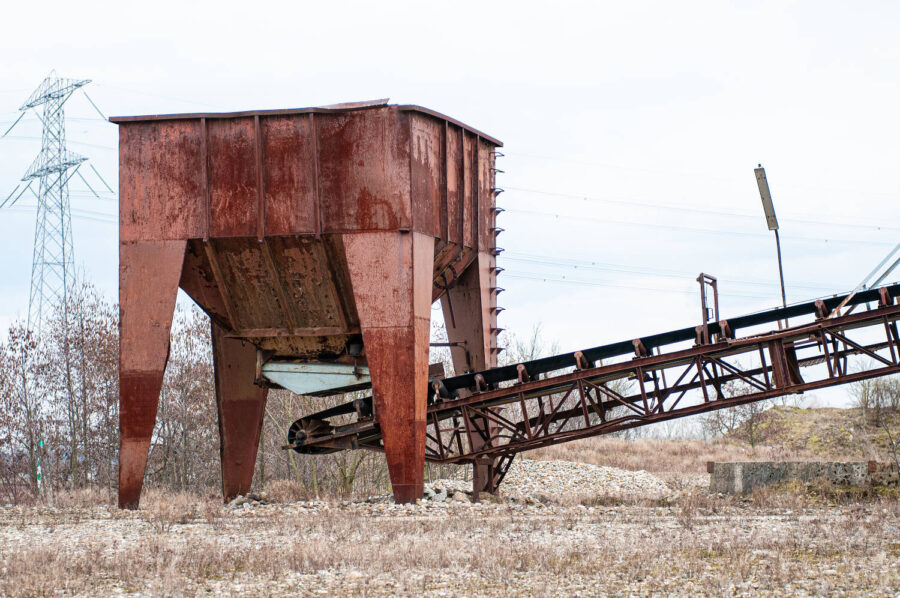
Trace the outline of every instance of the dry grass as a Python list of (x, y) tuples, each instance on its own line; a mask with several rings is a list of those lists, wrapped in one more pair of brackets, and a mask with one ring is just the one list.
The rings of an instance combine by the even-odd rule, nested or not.
[(675, 498), (655, 501), (638, 496), (607, 502), (575, 494), (555, 496), (551, 504), (432, 505), (407, 507), (342, 502), (338, 497), (311, 503), (304, 487), (292, 482), (271, 482), (266, 487), (266, 505), (224, 509), (216, 491), (191, 494), (146, 490), (140, 512), (115, 510), (111, 493), (103, 491), (59, 492), (42, 504), (0, 509), (0, 596), (93, 596), (124, 592), (145, 596), (244, 595), (286, 596), (331, 595), (351, 596), (652, 595), (896, 595), (900, 590), (900, 500), (895, 492), (884, 493), (838, 488), (817, 482), (766, 487), (746, 496), (716, 496), (695, 485), (709, 461), (766, 460), (822, 458), (807, 451), (790, 452), (781, 447), (750, 448), (726, 442), (635, 440), (597, 438), (545, 448), (527, 455), (539, 459), (559, 459), (672, 474), (674, 481), (683, 481)]
[(597, 437), (546, 447), (527, 453), (528, 458), (548, 460), (567, 460), (631, 470), (643, 470), (654, 472), (705, 473), (707, 461), (788, 460), (797, 460), (822, 458), (805, 451), (786, 451), (784, 447), (760, 446), (754, 448), (724, 441), (708, 442), (697, 440), (666, 440), (644, 439), (629, 440), (607, 437)]
[(226, 511), (205, 497), (151, 493), (142, 512), (123, 513), (104, 505), (85, 511), (81, 505), (61, 510), (33, 507), (0, 510), (0, 596), (95, 595), (124, 591), (156, 596), (213, 594), (284, 595), (438, 595), (442, 593), (474, 595), (601, 595), (608, 592), (716, 595), (734, 592), (788, 594), (891, 594), (900, 590), (900, 502), (880, 499), (829, 506), (793, 500), (794, 493), (776, 492), (739, 499), (721, 499), (698, 491), (685, 493), (671, 506), (564, 507), (495, 505), (436, 508), (330, 504), (273, 505)]
[(288, 503), (311, 498), (305, 488), (297, 482), (292, 480), (277, 480), (266, 484), (266, 499), (272, 502)]
[(65, 509), (82, 508), (88, 508), (101, 505), (113, 505), (115, 502), (115, 496), (109, 489), (89, 488), (83, 488), (72, 490), (62, 490), (57, 492), (51, 496), (45, 498), (45, 501), (54, 506)]
[[(754, 448), (743, 442), (722, 439), (711, 442), (700, 440), (661, 440), (644, 438), (632, 440), (609, 437), (595, 437), (547, 447), (527, 453), (529, 458), (549, 460), (557, 459), (654, 472), (705, 473), (707, 461), (748, 461), (829, 460), (840, 461), (874, 459), (883, 462), (893, 462), (884, 428), (867, 424), (858, 409), (836, 409), (828, 408), (804, 409), (778, 406), (766, 411), (760, 427), (761, 442)], [(888, 416), (896, 434), (900, 436), (900, 413)]]

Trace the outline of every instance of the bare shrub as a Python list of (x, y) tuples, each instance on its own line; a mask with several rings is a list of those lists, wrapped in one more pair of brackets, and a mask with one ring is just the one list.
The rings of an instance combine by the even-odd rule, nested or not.
[(196, 495), (182, 492), (168, 492), (153, 488), (145, 490), (142, 500), (142, 513), (145, 519), (157, 533), (166, 533), (176, 524), (183, 525), (199, 517), (204, 510), (204, 503), (209, 499), (204, 499)]
[(860, 409), (864, 422), (876, 426), (882, 425), (888, 414), (900, 411), (900, 378), (894, 377), (885, 377), (863, 380), (853, 383), (850, 387), (850, 394), (854, 398), (856, 406)]
[(682, 495), (675, 510), (676, 519), (681, 526), (688, 530), (693, 529), (697, 515), (700, 499), (698, 490), (691, 490)]
[(266, 498), (268, 502), (279, 503), (291, 503), (309, 498), (309, 494), (302, 484), (293, 480), (276, 480), (266, 485)]
[(54, 505), (60, 508), (90, 508), (100, 506), (106, 506), (115, 504), (115, 499), (113, 493), (110, 489), (106, 488), (85, 487), (68, 490), (61, 490), (54, 493), (53, 500)]

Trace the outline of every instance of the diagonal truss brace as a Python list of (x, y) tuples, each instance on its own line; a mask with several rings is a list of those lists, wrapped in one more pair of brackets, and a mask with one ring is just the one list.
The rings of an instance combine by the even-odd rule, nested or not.
[[(438, 401), (428, 407), (425, 458), (436, 463), (471, 463), (499, 457), (506, 468), (518, 452), (705, 412), (900, 372), (900, 339), (897, 322), (900, 317), (900, 305), (893, 305), (893, 298), (885, 292), (877, 309), (836, 318), (819, 318), (813, 323), (739, 339), (721, 338), (720, 342), (700, 344), (684, 349), (571, 372), (482, 392), (474, 391), (462, 399)], [(302, 452), (317, 447), (383, 449), (376, 419), (335, 427), (330, 435), (306, 439), (304, 446), (290, 446)], [(849, 358), (859, 361), (858, 369), (851, 370)], [(506, 469), (493, 473), (499, 484)]]

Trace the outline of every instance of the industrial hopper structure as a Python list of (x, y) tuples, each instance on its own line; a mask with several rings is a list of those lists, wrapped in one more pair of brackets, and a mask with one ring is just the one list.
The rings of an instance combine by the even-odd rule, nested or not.
[[(211, 316), (224, 497), (228, 499), (250, 489), (268, 388), (279, 387), (312, 396), (371, 388), (371, 396), (300, 417), (289, 429), (286, 448), (310, 455), (359, 448), (385, 452), (395, 499), (403, 503), (422, 497), (424, 462), (472, 464), (474, 494), (496, 491), (515, 455), (530, 449), (761, 400), (900, 373), (900, 284), (887, 285), (733, 318), (719, 317), (716, 279), (700, 274), (702, 319), (698, 325), (516, 364), (497, 366), (497, 249), (495, 159), (500, 142), (452, 119), (420, 107), (377, 102), (310, 109), (114, 118), (120, 126), (120, 506), (135, 507), (139, 499), (165, 366), (177, 288), (182, 288)], [(442, 304), (455, 375), (429, 371), (430, 306), (439, 299)], [(707, 286), (715, 309), (708, 309)]]
[[(455, 120), (423, 108), (375, 102), (308, 109), (112, 118), (120, 126), (120, 507), (135, 507), (139, 500), (166, 362), (177, 289), (181, 288), (211, 317), (224, 498), (250, 490), (268, 388), (281, 386), (305, 394), (333, 394), (336, 390), (372, 386), (376, 414), (396, 501), (407, 502), (422, 497), (431, 304), (442, 300), (456, 372), (483, 370), (496, 365), (496, 302), (495, 151), (500, 142)], [(476, 479), (488, 486), (490, 460), (476, 468)]]

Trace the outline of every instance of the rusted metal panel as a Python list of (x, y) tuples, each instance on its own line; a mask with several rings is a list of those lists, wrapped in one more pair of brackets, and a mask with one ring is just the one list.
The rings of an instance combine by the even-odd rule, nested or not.
[(320, 118), (318, 128), (319, 184), (324, 232), (332, 232), (407, 229), (411, 228), (410, 181), (408, 156), (409, 146), (408, 119), (400, 117), (396, 112), (387, 108), (356, 113), (347, 113)]
[(145, 242), (125, 241), (120, 243), (120, 348), (119, 371), (120, 401), (119, 506), (127, 508), (136, 508), (141, 491), (168, 351), (170, 329), (186, 245), (185, 241), (167, 241)]
[[(168, 343), (168, 329), (170, 325), (186, 247), (186, 241), (127, 242), (120, 242), (120, 278), (119, 282), (120, 336), (126, 343), (124, 348), (120, 346), (121, 369), (126, 372), (137, 371), (155, 371), (164, 368)], [(149, 330), (153, 336), (147, 336)], [(160, 354), (159, 347), (164, 348)]]
[(475, 153), (476, 141), (474, 137), (461, 130), (462, 148), (460, 159), (462, 207), (460, 214), (462, 222), (462, 244), (466, 247), (477, 248), (476, 244), (475, 225), (477, 221), (476, 210), (477, 171), (473, 166), (475, 162)]
[(399, 502), (411, 502), (422, 497), (423, 485), (431, 294), (434, 238), (418, 233), (358, 233), (344, 238), (348, 267), (358, 308), (372, 383), (375, 406), (384, 436), (385, 450), (395, 498)]
[(463, 196), (463, 172), (462, 143), (463, 129), (448, 125), (446, 141), (447, 204), (448, 221), (447, 226), (448, 233), (446, 240), (461, 246), (463, 242), (463, 211), (464, 207)]
[(257, 143), (253, 117), (237, 119), (218, 119), (208, 120), (207, 146), (209, 153), (210, 237), (236, 237), (257, 235), (259, 213), (257, 169), (256, 155)]
[(342, 330), (348, 330), (347, 322), (359, 320), (355, 314), (345, 313), (345, 306), (341, 303), (334, 273), (343, 269), (343, 263), (330, 261), (323, 244), (310, 237), (273, 237), (268, 240), (276, 270), (286, 289), (288, 302), (294, 315), (294, 321), (297, 328), (333, 327)]
[(219, 288), (222, 289), (234, 318), (231, 326), (235, 329), (260, 329), (291, 328), (287, 312), (288, 307), (282, 304), (275, 289), (278, 282), (272, 278), (267, 268), (259, 242), (253, 237), (238, 237), (236, 238), (218, 238), (210, 239), (211, 259), (217, 263), (219, 272), (217, 276)]
[(444, 169), (446, 165), (443, 159), (443, 134), (444, 124), (429, 117), (412, 113), (407, 113), (410, 120), (410, 167), (413, 220), (413, 230), (436, 237), (441, 237), (443, 232), (442, 221), (446, 218)]
[(203, 164), (201, 142), (201, 127), (199, 121), (179, 121), (160, 123), (136, 123), (120, 129), (120, 240), (178, 240), (203, 236)]
[(316, 232), (317, 193), (316, 189), (317, 163), (314, 134), (315, 123), (305, 115), (263, 117), (261, 121), (262, 127), (263, 151), (265, 158), (265, 228), (268, 235), (311, 234)]
[(477, 187), (478, 201), (477, 222), (476, 229), (479, 235), (478, 246), (480, 250), (487, 250), (495, 246), (494, 239), (495, 221), (492, 209), (495, 205), (493, 189), (494, 171), (494, 147), (484, 140), (479, 138), (477, 170), (478, 180)]
[(213, 321), (227, 329), (231, 329), (233, 319), (225, 303), (209, 263), (203, 242), (199, 240), (193, 240), (188, 242), (179, 286), (199, 305), (203, 308)]
[[(346, 234), (344, 240), (347, 266), (362, 328), (375, 328), (407, 326), (412, 325), (413, 283), (413, 238), (421, 235), (414, 233), (400, 234), (385, 232)], [(431, 261), (429, 260), (429, 280), (431, 272)], [(427, 287), (430, 296), (431, 280)]]
[(224, 330), (212, 323), (212, 338), (219, 428), (223, 494), (226, 501), (249, 491), (252, 480), (268, 390), (255, 385), (256, 349), (250, 342), (224, 337)]

